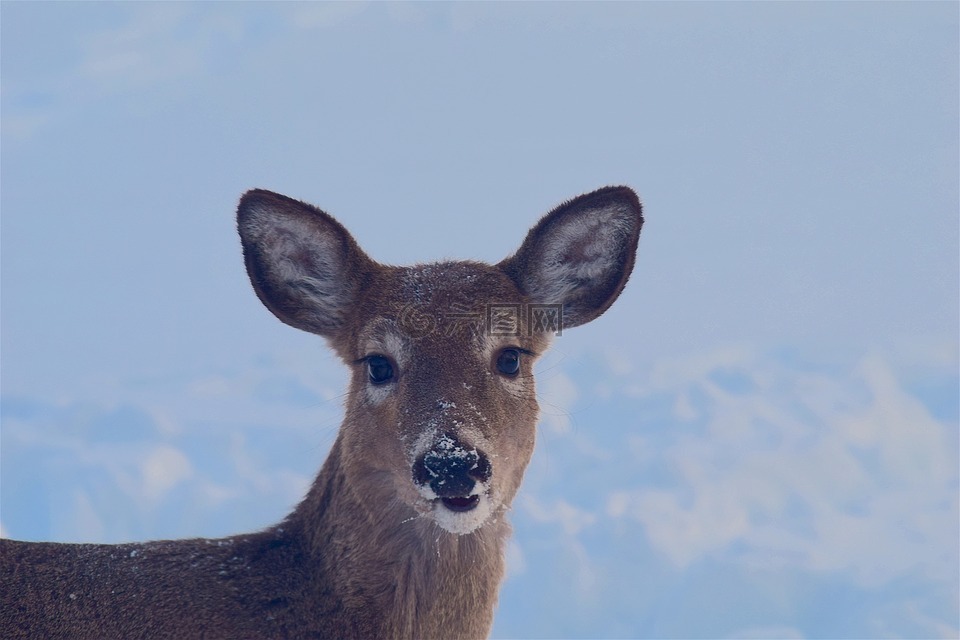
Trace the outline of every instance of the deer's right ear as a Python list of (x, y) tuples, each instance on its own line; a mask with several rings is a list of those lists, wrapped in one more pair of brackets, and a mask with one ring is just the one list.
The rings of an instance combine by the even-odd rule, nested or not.
[(364, 279), (373, 265), (343, 226), (330, 216), (314, 206), (269, 191), (249, 190), (239, 201), (237, 220), (247, 272), (258, 297), (280, 320), (294, 327), (330, 338), (335, 337), (346, 322)]

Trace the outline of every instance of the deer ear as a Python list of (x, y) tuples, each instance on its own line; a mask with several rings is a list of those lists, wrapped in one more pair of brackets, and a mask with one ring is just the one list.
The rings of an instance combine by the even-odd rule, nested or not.
[(562, 305), (562, 327), (570, 328), (586, 323), (602, 314), (616, 299), (624, 287), (634, 266), (636, 249), (643, 221), (641, 204), (636, 194), (628, 187), (608, 187), (576, 198), (558, 207), (541, 219), (531, 230), (519, 250), (498, 265), (533, 303)]
[(280, 320), (292, 326), (330, 338), (336, 336), (344, 325), (361, 288), (374, 263), (366, 256), (343, 226), (330, 216), (314, 206), (265, 190), (252, 190), (244, 194), (238, 206), (237, 220), (247, 272), (259, 298)]

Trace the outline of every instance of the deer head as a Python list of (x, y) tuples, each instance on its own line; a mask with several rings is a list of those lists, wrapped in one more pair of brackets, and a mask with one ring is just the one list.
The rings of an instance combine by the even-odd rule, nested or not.
[(372, 523), (399, 520), (415, 514), (453, 534), (470, 534), (510, 507), (534, 448), (538, 411), (532, 366), (556, 334), (599, 317), (619, 296), (632, 270), (642, 219), (640, 201), (628, 187), (609, 187), (566, 202), (538, 222), (516, 253), (495, 265), (461, 261), (401, 267), (381, 265), (367, 256), (341, 224), (318, 208), (268, 191), (254, 190), (244, 195), (239, 205), (238, 222), (248, 274), (261, 301), (284, 323), (326, 338), (352, 372), (345, 417), (338, 439), (344, 483)]

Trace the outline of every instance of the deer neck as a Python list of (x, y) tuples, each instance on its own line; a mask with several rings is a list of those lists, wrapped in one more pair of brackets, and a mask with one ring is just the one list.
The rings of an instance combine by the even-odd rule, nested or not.
[(336, 606), (353, 613), (358, 634), (372, 637), (473, 638), (488, 636), (504, 567), (504, 547), (511, 530), (502, 513), (472, 533), (461, 536), (444, 531), (431, 520), (420, 516), (399, 501), (370, 495), (350, 481), (344, 468), (339, 437), (307, 496), (291, 517), (301, 525), (321, 584), (331, 585), (336, 593), (323, 595), (337, 600)]

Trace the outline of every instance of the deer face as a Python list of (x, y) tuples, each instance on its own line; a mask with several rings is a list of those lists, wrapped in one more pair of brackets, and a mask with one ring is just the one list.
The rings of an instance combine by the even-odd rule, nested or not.
[(349, 347), (353, 376), (346, 424), (351, 425), (342, 435), (343, 448), (366, 478), (376, 477), (419, 515), (432, 519), (448, 532), (462, 534), (471, 532), (511, 503), (533, 450), (538, 410), (532, 372), (534, 358), (548, 345), (549, 334), (531, 331), (519, 313), (525, 299), (510, 278), (496, 268), (472, 263), (448, 263), (390, 270), (383, 274), (386, 286), (371, 289), (363, 300)]
[(636, 196), (626, 188), (611, 188), (583, 196), (551, 212), (531, 231), (518, 253), (496, 265), (460, 261), (402, 268), (383, 266), (368, 258), (336, 220), (312, 206), (264, 191), (248, 192), (240, 203), (238, 218), (248, 272), (260, 298), (283, 322), (325, 336), (353, 371), (344, 424), (339, 435), (345, 479), (374, 518), (423, 516), (453, 534), (469, 534), (497, 517), (512, 502), (533, 451), (538, 410), (532, 369), (535, 358), (546, 349), (554, 333), (596, 318), (618, 297), (630, 272), (642, 220)]

